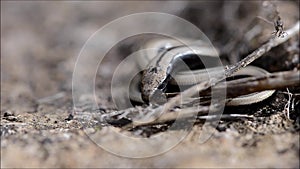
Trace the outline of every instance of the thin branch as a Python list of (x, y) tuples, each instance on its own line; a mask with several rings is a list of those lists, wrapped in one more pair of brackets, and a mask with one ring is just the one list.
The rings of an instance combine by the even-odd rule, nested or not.
[(228, 81), (226, 85), (219, 84), (221, 85), (217, 85), (214, 89), (216, 92), (221, 91), (227, 90), (227, 94), (226, 92), (227, 97), (235, 97), (248, 94), (255, 92), (258, 92), (266, 90), (270, 90), (281, 89), (294, 86), (298, 86), (300, 85), (299, 81), (299, 77), (300, 73), (299, 70), (297, 71), (289, 71), (272, 73), (261, 77), (254, 77), (244, 78), (242, 79), (229, 82)]
[(212, 121), (219, 120), (219, 119), (222, 120), (235, 120), (243, 118), (252, 119), (255, 117), (253, 115), (241, 114), (222, 114), (220, 118), (218, 115), (210, 115), (198, 116), (197, 119), (204, 120)]
[[(217, 107), (211, 108), (213, 107), (207, 106), (203, 106), (199, 109), (194, 107), (182, 109), (180, 109), (176, 111), (171, 111), (167, 113), (162, 114), (161, 116), (155, 119), (147, 119), (146, 118), (147, 122), (141, 122), (131, 121), (133, 122), (121, 128), (125, 130), (133, 127), (140, 126), (146, 126), (151, 125), (160, 124), (176, 120), (177, 119), (182, 119), (191, 118), (193, 114), (197, 115), (197, 113), (206, 114), (210, 111), (216, 111), (217, 109)], [(145, 119), (142, 120), (145, 121)], [(214, 109), (216, 110), (211, 110)]]
[[(247, 119), (251, 119), (256, 118), (252, 115), (242, 114), (224, 114), (220, 115), (203, 115), (197, 116), (196, 120), (216, 121), (217, 120), (230, 120)], [(126, 130), (135, 127), (147, 126), (161, 124), (168, 122), (171, 122), (177, 120), (177, 116), (174, 116), (174, 114), (172, 114), (168, 116), (170, 117), (168, 118), (158, 119), (155, 121), (148, 122), (144, 123), (132, 123), (123, 127), (122, 126), (122, 130)], [(177, 113), (186, 113), (189, 111), (183, 110)], [(196, 111), (196, 109), (192, 110), (191, 108), (190, 112), (195, 113)], [(183, 119), (185, 118), (180, 118)]]

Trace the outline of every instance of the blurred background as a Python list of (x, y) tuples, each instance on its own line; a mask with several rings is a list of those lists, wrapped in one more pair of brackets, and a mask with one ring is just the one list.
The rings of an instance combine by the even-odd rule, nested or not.
[[(261, 16), (272, 23), (274, 19), (267, 16), (266, 13), (270, 14), (271, 12), (262, 7), (262, 2), (253, 1), (245, 2), (236, 1), (222, 2), (207, 2), (203, 1), (197, 2), (180, 1), (152, 2), (147, 1), (141, 2), (132, 1), (122, 2), (117, 1), (111, 2), (102, 1), (100, 2), (37, 2), (5, 1), (1, 3), (1, 50), (1, 82), (2, 86), (1, 91), (2, 96), (1, 103), (1, 107), (5, 107), (8, 101), (17, 101), (23, 97), (27, 100), (33, 100), (45, 97), (56, 93), (62, 90), (70, 90), (71, 76), (76, 58), (87, 39), (96, 31), (106, 24), (120, 17), (139, 12), (161, 12), (173, 14), (184, 18), (198, 26), (222, 52), (225, 57), (234, 50), (229, 51), (231, 41), (238, 38), (248, 30), (251, 23), (256, 16)], [(297, 2), (290, 1), (288, 2), (278, 2), (278, 8), (287, 28), (299, 18)], [(255, 43), (249, 42), (244, 45), (248, 45), (244, 54), (252, 50), (258, 46), (268, 38), (270, 33), (274, 30), (273, 26), (263, 20), (256, 22), (263, 26), (262, 36), (256, 39)], [(229, 59), (229, 61), (236, 63), (237, 59)], [(116, 53), (111, 57), (118, 57)]]
[[(171, 13), (175, 13), (185, 7), (186, 2), (129, 2), (108, 2), (104, 1), (96, 2), (50, 2), (52, 1), (38, 2), (5, 1), (1, 3), (1, 43), (1, 82), (2, 86), (1, 91), (2, 96), (1, 103), (2, 108), (6, 106), (9, 101), (13, 102), (24, 99), (28, 101), (37, 99), (57, 93), (58, 91), (71, 89), (71, 83), (72, 73), (76, 59), (81, 49), (88, 38), (96, 31), (106, 24), (120, 17), (138, 12), (155, 11)], [(98, 47), (101, 48), (101, 43)]]

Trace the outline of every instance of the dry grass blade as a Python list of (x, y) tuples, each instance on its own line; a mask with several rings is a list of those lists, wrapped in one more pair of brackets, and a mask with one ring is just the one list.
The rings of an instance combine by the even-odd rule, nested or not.
[[(299, 82), (299, 77), (300, 73), (299, 70), (295, 71), (291, 70), (293, 71), (278, 72), (266, 75), (267, 76), (257, 77), (251, 77), (233, 81), (227, 83), (227, 97), (236, 97), (238, 96), (266, 90), (282, 89), (287, 87), (298, 86), (300, 85)], [(226, 86), (224, 85), (217, 85), (215, 88), (216, 91), (221, 90), (219, 91), (224, 91)]]

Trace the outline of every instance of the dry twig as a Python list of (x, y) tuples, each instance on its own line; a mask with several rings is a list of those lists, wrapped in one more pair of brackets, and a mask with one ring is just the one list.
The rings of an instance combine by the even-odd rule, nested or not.
[[(236, 97), (238, 96), (266, 90), (282, 89), (287, 87), (298, 86), (300, 85), (299, 82), (299, 77), (300, 73), (299, 70), (297, 71), (292, 71), (278, 72), (266, 75), (267, 76), (257, 77), (251, 77), (233, 81), (231, 82), (227, 82), (227, 97)], [(219, 91), (224, 91), (226, 86), (224, 85), (217, 85), (215, 88), (216, 91), (221, 90)]]

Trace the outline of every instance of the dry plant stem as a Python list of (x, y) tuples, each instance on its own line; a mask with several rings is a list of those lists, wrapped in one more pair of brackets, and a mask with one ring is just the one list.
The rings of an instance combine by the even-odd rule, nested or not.
[[(255, 117), (251, 115), (241, 114), (222, 114), (221, 119), (224, 120), (231, 120), (245, 118), (249, 119), (253, 119)], [(198, 116), (197, 119), (202, 120), (214, 121), (219, 119), (218, 115), (205, 115), (203, 116)]]
[[(299, 77), (300, 73), (298, 69), (297, 71), (292, 71), (278, 72), (274, 73), (261, 77), (255, 77), (245, 78), (231, 82), (227, 83), (227, 97), (236, 97), (242, 95), (250, 94), (250, 93), (262, 91), (267, 90), (282, 89), (287, 87), (298, 86), (300, 85), (299, 82)], [(226, 86), (221, 84), (216, 86), (214, 89), (216, 92), (225, 90)]]
[(225, 69), (225, 76), (221, 74), (218, 76), (211, 79), (210, 82), (206, 81), (193, 86), (190, 88), (181, 93), (181, 95), (178, 95), (171, 99), (165, 104), (165, 109), (163, 110), (169, 110), (176, 105), (180, 103), (181, 98), (187, 98), (192, 96), (200, 92), (209, 88), (210, 87), (215, 85), (226, 78), (230, 76), (235, 72), (248, 65), (255, 60), (260, 57), (264, 54), (272, 49), (272, 48), (277, 46), (281, 44), (297, 34), (299, 34), (299, 20), (293, 27), (286, 31), (287, 35), (283, 37), (273, 37), (266, 43), (250, 54), (239, 62), (231, 66), (227, 67), (227, 69)]
[(191, 118), (191, 114), (194, 114), (198, 112), (205, 113), (209, 113), (207, 112), (212, 111), (210, 107), (208, 106), (204, 106), (199, 109), (197, 109), (193, 107), (191, 108), (181, 109), (177, 111), (174, 111), (162, 114), (161, 116), (154, 120), (152, 119), (148, 119), (147, 118), (148, 122), (139, 123), (134, 121), (130, 124), (129, 124), (125, 126), (121, 128), (125, 130), (127, 129), (138, 126), (145, 126), (157, 124), (160, 124), (176, 120), (177, 118), (180, 119)]
[[(178, 114), (180, 114), (180, 119), (189, 118), (191, 113), (195, 113), (195, 109), (184, 109), (184, 110), (173, 112), (171, 112), (164, 114), (157, 119), (157, 120), (149, 122), (150, 123), (141, 123), (141, 125), (145, 125), (158, 124), (167, 122), (171, 121), (176, 120), (177, 117), (178, 119)], [(208, 112), (209, 110), (209, 108), (208, 107), (204, 107), (199, 111), (204, 112)], [(138, 126), (138, 124), (135, 124), (133, 121), (133, 126)]]
[[(248, 119), (253, 119), (254, 117), (253, 115), (241, 114), (222, 114), (221, 116), (217, 115), (205, 115), (197, 116), (197, 119), (193, 119), (194, 121), (195, 122), (199, 120), (202, 120), (213, 121), (221, 119), (222, 120), (230, 120), (243, 119), (241, 118)], [(152, 125), (163, 124), (167, 122), (171, 122), (176, 120), (178, 117), (178, 115), (176, 114), (169, 114), (168, 116), (164, 116), (164, 118), (160, 118), (154, 121), (149, 122), (145, 123), (132, 123), (121, 128), (124, 130), (129, 129), (134, 127), (147, 126)], [(195, 113), (195, 109), (191, 109), (189, 110), (183, 110), (176, 113), (184, 113), (188, 115), (186, 118), (191, 117), (187, 114), (194, 113)], [(185, 119), (183, 118), (185, 117), (181, 118), (179, 119)]]

